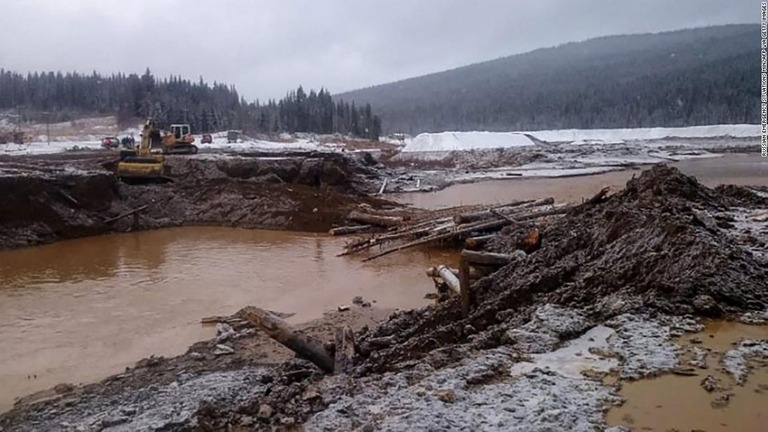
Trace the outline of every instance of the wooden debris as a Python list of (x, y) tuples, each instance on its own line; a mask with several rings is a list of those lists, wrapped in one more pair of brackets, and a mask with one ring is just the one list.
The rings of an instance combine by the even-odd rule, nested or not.
[(540, 231), (537, 227), (533, 227), (528, 233), (518, 244), (518, 248), (529, 254), (537, 250), (541, 247), (541, 242), (542, 240)]
[(351, 234), (369, 231), (373, 228), (371, 225), (361, 225), (357, 226), (345, 226), (334, 228), (328, 231), (330, 235), (335, 236)]
[[(469, 275), (470, 280), (476, 280), (486, 276), (496, 270), (491, 270), (487, 267), (471, 267)], [(440, 276), (436, 267), (431, 267), (426, 270), (426, 276), (434, 278), (439, 278)], [(447, 268), (458, 278), (460, 275), (460, 270), (455, 268)]]
[(465, 248), (472, 250), (478, 250), (484, 247), (486, 243), (496, 236), (496, 234), (489, 235), (474, 237), (470, 237), (465, 240)]
[(467, 263), (472, 264), (492, 265), (499, 266), (506, 265), (512, 259), (512, 255), (495, 253), (464, 250), (461, 253), (461, 259), (466, 261)]
[(69, 194), (65, 192), (62, 190), (58, 190), (59, 194), (68, 201), (74, 205), (78, 207), (80, 207), (80, 203), (73, 197)]
[(108, 224), (118, 220), (135, 214), (148, 208), (148, 205), (144, 205), (135, 209), (112, 218), (106, 219), (103, 223)]
[(332, 373), (334, 370), (334, 359), (325, 348), (322, 342), (294, 331), (292, 327), (276, 316), (265, 310), (252, 306), (247, 306), (239, 311), (236, 315), (248, 321), (266, 333), (273, 339), (290, 349), (302, 357), (312, 362), (325, 372)]
[(456, 276), (451, 270), (451, 269), (444, 265), (439, 265), (436, 269), (438, 275), (454, 293), (459, 294), (460, 292), (460, 281)]
[(469, 276), (470, 272), (470, 265), (468, 259), (463, 255), (460, 260), (459, 274), (460, 282), (460, 289), (462, 312), (463, 317), (468, 317), (469, 315), (472, 300), (471, 291), (471, 284)]
[(547, 199), (535, 200), (529, 200), (517, 201), (488, 209), (470, 213), (456, 214), (453, 219), (456, 224), (460, 224), (476, 222), (483, 220), (493, 219), (498, 213), (505, 214), (518, 213), (525, 209), (529, 209), (554, 204), (554, 198), (545, 198)]
[(350, 374), (354, 365), (353, 361), (356, 352), (354, 334), (349, 326), (344, 326), (337, 329), (335, 336), (335, 344), (334, 373), (337, 374)]
[(347, 217), (347, 219), (372, 225), (387, 227), (392, 227), (401, 225), (403, 222), (403, 217), (387, 216), (364, 213), (354, 210)]

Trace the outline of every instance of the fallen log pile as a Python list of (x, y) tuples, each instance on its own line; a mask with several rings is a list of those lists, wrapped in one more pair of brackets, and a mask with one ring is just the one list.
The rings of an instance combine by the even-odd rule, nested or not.
[[(423, 213), (412, 217), (399, 217), (375, 215), (364, 215), (356, 211), (350, 214), (349, 219), (365, 223), (371, 226), (388, 227), (385, 231), (358, 237), (347, 243), (344, 250), (337, 256), (350, 255), (366, 251), (378, 246), (382, 249), (366, 257), (363, 261), (367, 261), (402, 250), (426, 244), (466, 239), (468, 249), (479, 249), (497, 232), (505, 226), (564, 214), (573, 207), (566, 204), (555, 204), (553, 197), (539, 200), (516, 201), (496, 206), (468, 206)], [(335, 232), (359, 232), (364, 229), (345, 227), (343, 229), (337, 228)]]

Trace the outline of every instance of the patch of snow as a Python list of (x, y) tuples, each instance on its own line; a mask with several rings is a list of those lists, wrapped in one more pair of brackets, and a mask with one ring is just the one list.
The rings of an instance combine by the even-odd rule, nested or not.
[(628, 141), (647, 141), (671, 138), (707, 138), (726, 137), (741, 138), (756, 137), (760, 135), (760, 125), (746, 124), (725, 124), (723, 125), (715, 125), (669, 128), (641, 128), (619, 129), (584, 129), (550, 130), (530, 132), (524, 132), (542, 141), (551, 142), (588, 143), (592, 142), (603, 143), (622, 143)]
[(117, 432), (181, 429), (182, 427), (194, 429), (196, 422), (195, 412), (201, 401), (207, 400), (230, 405), (242, 403), (264, 391), (264, 385), (260, 383), (260, 378), (266, 368), (246, 368), (233, 371), (208, 373), (193, 377), (182, 375), (178, 380), (166, 385), (154, 385), (100, 398), (86, 399), (69, 407), (58, 415), (51, 417), (48, 424), (31, 424), (18, 427), (18, 431), (61, 430), (61, 424), (69, 424), (68, 430), (106, 430)]
[(536, 144), (523, 134), (512, 132), (503, 133), (493, 132), (443, 132), (441, 133), (427, 133), (419, 134), (402, 149), (403, 153), (414, 152), (437, 152), (496, 148), (521, 147), (531, 147)]
[(101, 141), (90, 141), (80, 142), (67, 141), (63, 142), (52, 142), (49, 144), (46, 142), (33, 142), (26, 144), (8, 144), (0, 145), (0, 154), (5, 155), (35, 155), (61, 153), (67, 151), (90, 150), (102, 150)]
[(738, 124), (734, 125), (716, 125), (670, 128), (595, 129), (548, 130), (525, 132), (448, 132), (419, 134), (403, 148), (403, 152), (440, 152), (498, 148), (527, 147), (536, 146), (535, 140), (547, 143), (569, 143), (580, 146), (589, 145), (605, 146), (604, 145), (622, 144), (629, 141), (650, 141), (674, 138), (718, 138), (722, 137), (739, 138), (748, 138), (760, 136), (760, 125)]
[(732, 375), (736, 382), (741, 385), (745, 382), (749, 369), (748, 359), (754, 357), (764, 359), (768, 359), (768, 340), (743, 340), (736, 349), (727, 351), (723, 357), (722, 362), (725, 371)]
[[(553, 430), (592, 431), (604, 426), (602, 411), (605, 404), (617, 401), (617, 397), (608, 387), (582, 377), (575, 378), (538, 370), (485, 385), (471, 385), (467, 383), (469, 377), (512, 365), (511, 352), (503, 347), (485, 352), (480, 356), (463, 361), (460, 365), (435, 371), (419, 382), (409, 385), (404, 373), (387, 374), (383, 377), (365, 378), (356, 386), (362, 391), (353, 397), (345, 396), (337, 399), (325, 410), (312, 417), (305, 425), (306, 431), (325, 431), (352, 430), (367, 423), (382, 431), (422, 430), (439, 431), (512, 431)], [(447, 399), (436, 396), (441, 392), (448, 392), (453, 396)]]
[(623, 361), (621, 365), (620, 376), (624, 378), (630, 378), (635, 379), (658, 374), (678, 366), (678, 361), (676, 351), (677, 347), (670, 342), (670, 328), (646, 317), (624, 314), (613, 319), (606, 324), (615, 329), (616, 333), (609, 338), (609, 345), (611, 350), (620, 356)]
[(510, 369), (513, 376), (529, 373), (535, 369), (551, 370), (567, 377), (580, 378), (583, 371), (590, 370), (608, 372), (618, 366), (617, 360), (598, 356), (592, 352), (607, 351), (609, 337), (616, 333), (613, 329), (603, 326), (596, 326), (578, 338), (568, 342), (567, 346), (551, 352), (531, 355), (532, 361), (517, 363)]

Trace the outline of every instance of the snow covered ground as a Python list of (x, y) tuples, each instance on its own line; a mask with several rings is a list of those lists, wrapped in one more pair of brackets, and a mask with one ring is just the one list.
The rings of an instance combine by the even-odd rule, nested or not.
[(674, 138), (682, 139), (703, 138), (748, 138), (760, 136), (760, 125), (738, 124), (736, 125), (716, 125), (673, 128), (602, 129), (580, 130), (576, 129), (523, 132), (457, 132), (423, 133), (408, 141), (403, 149), (403, 153), (420, 152), (444, 152), (495, 148), (532, 147), (538, 145), (537, 141), (545, 143), (567, 143), (576, 145), (589, 144), (619, 144), (636, 141), (650, 141)]

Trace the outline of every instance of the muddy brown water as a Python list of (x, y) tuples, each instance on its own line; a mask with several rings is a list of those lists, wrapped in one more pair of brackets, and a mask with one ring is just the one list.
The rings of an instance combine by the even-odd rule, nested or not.
[[(713, 349), (707, 360), (707, 369), (697, 369), (697, 376), (664, 375), (657, 378), (640, 380), (623, 384), (620, 394), (626, 400), (625, 404), (609, 411), (606, 420), (609, 425), (623, 425), (637, 431), (683, 431), (698, 430), (712, 432), (720, 431), (763, 432), (768, 430), (768, 366), (757, 367), (751, 371), (743, 385), (737, 385), (732, 378), (721, 370), (721, 354), (730, 349), (742, 339), (768, 339), (768, 326), (753, 326), (730, 322), (712, 322), (700, 335), (701, 347)], [(701, 380), (708, 375), (717, 378), (724, 390), (710, 393), (701, 388)], [(714, 408), (711, 402), (726, 394), (730, 394), (727, 406)], [(689, 335), (677, 342), (686, 345)]]
[(79, 383), (93, 382), (120, 371), (151, 354), (170, 356), (184, 353), (190, 344), (213, 337), (215, 328), (199, 324), (205, 316), (228, 315), (249, 304), (295, 315), (287, 320), (294, 324), (321, 317), (324, 311), (334, 309), (359, 295), (383, 308), (413, 308), (429, 303), (422, 297), (435, 288), (423, 271), (429, 266), (456, 261), (455, 251), (419, 250), (395, 254), (364, 264), (356, 257), (336, 257), (346, 239), (313, 234), (224, 228), (192, 227), (76, 239), (38, 247), (0, 252), (0, 408), (0, 412), (10, 408), (14, 399), (64, 382)]
[[(546, 197), (553, 197), (560, 202), (579, 202), (583, 199), (591, 197), (603, 187), (611, 187), (616, 190), (621, 189), (632, 176), (640, 174), (641, 169), (629, 169), (594, 175), (563, 178), (536, 178), (528, 179), (518, 178), (454, 185), (437, 192), (392, 194), (388, 198), (417, 207), (435, 209), (461, 205), (498, 204), (519, 200)], [(725, 184), (768, 186), (768, 158), (763, 158), (758, 154), (729, 154), (721, 157), (683, 161), (669, 164), (680, 169), (683, 173), (695, 176), (701, 182), (709, 187)], [(650, 165), (641, 168), (649, 169)]]

